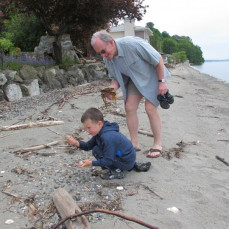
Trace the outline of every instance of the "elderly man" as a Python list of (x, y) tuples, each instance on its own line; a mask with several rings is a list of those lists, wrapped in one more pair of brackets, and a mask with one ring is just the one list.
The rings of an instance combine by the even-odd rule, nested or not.
[(139, 122), (137, 114), (137, 109), (143, 96), (145, 99), (145, 109), (149, 119), (150, 124), (154, 137), (154, 142), (146, 157), (152, 157), (152, 158), (160, 156), (162, 150), (161, 133), (161, 121), (157, 109), (159, 102), (157, 99), (158, 94), (164, 95), (168, 90), (166, 82), (166, 78), (170, 76), (169, 72), (165, 67), (161, 55), (148, 43), (142, 39), (137, 37), (125, 37), (115, 40), (111, 36), (111, 35), (104, 30), (92, 34), (91, 44), (95, 51), (104, 59), (109, 75), (112, 79), (109, 87), (114, 89), (115, 92), (121, 86), (125, 102), (126, 119), (132, 143), (138, 152), (140, 149), (138, 138), (138, 130)]

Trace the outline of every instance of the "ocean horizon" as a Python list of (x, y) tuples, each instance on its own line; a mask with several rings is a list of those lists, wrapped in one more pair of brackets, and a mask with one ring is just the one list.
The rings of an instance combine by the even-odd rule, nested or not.
[(210, 60), (205, 60), (205, 62), (203, 64), (199, 65), (192, 65), (190, 66), (203, 73), (204, 73), (214, 77), (221, 81), (225, 81), (225, 82), (229, 83), (229, 59), (213, 60), (208, 59)]

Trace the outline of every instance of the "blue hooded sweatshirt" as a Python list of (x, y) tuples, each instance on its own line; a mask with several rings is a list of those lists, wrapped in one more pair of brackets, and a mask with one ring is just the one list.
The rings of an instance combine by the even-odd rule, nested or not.
[(92, 150), (96, 145), (101, 150), (102, 154), (102, 158), (96, 161), (92, 161), (92, 165), (95, 166), (107, 167), (114, 166), (117, 168), (124, 170), (128, 170), (132, 169), (135, 163), (136, 159), (136, 153), (132, 144), (130, 140), (125, 136), (119, 132), (119, 127), (117, 123), (112, 123), (105, 121), (102, 128), (98, 134), (94, 136), (87, 142), (80, 141), (80, 145), (79, 148), (86, 151)]

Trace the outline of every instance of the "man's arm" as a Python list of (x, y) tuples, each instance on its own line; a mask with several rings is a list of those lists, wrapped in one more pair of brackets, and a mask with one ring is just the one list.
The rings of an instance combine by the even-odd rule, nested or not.
[[(162, 80), (165, 79), (164, 70), (164, 65), (162, 57), (161, 57), (158, 64), (155, 69), (156, 69), (157, 74), (158, 78), (158, 80)], [(168, 90), (167, 84), (164, 82), (158, 82), (158, 94), (166, 94), (166, 93)]]

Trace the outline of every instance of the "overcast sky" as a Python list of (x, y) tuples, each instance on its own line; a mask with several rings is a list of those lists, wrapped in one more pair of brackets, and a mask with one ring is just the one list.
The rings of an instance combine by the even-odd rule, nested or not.
[(160, 32), (167, 31), (170, 35), (189, 36), (192, 40), (194, 44), (200, 46), (205, 59), (229, 59), (229, 0), (158, 0), (156, 1), (152, 0), (145, 0), (144, 5), (150, 5), (142, 21), (136, 21), (134, 25), (140, 25), (145, 26), (147, 22), (153, 22), (155, 28), (157, 28)]

